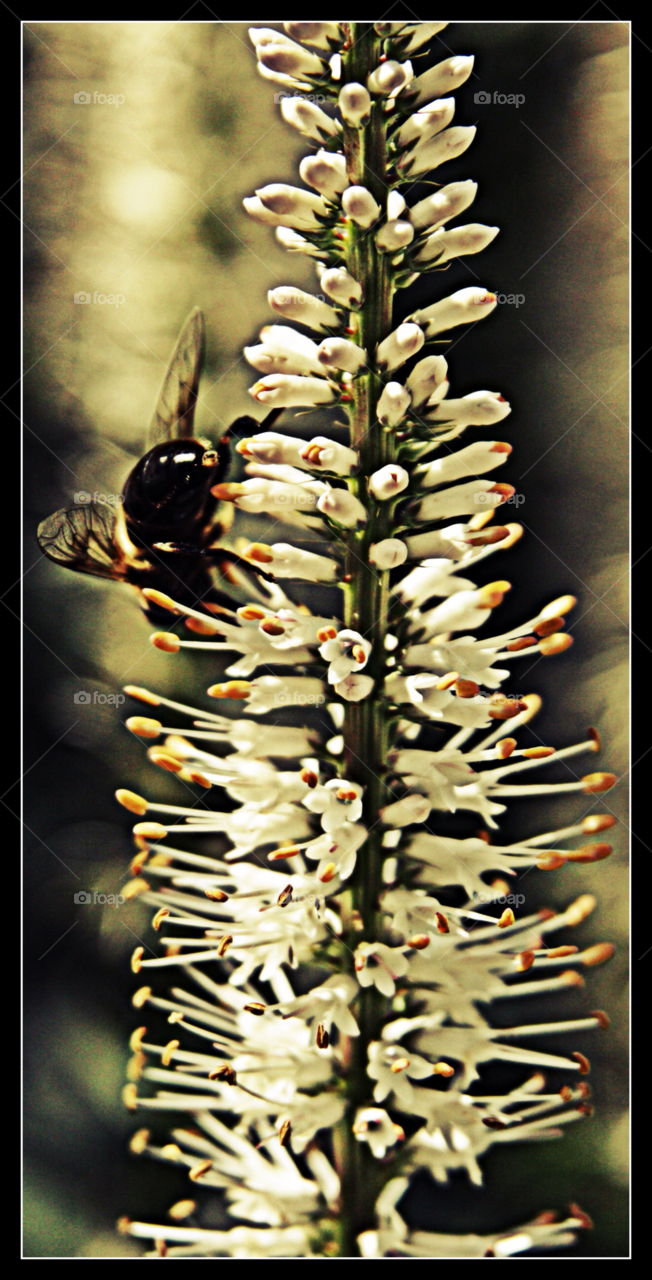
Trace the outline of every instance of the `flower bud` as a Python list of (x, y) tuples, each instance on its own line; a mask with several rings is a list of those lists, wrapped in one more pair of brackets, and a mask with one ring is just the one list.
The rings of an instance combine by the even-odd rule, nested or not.
[(355, 374), (366, 364), (367, 356), (366, 351), (355, 344), (346, 339), (336, 337), (323, 340), (317, 350), (317, 360), (323, 365)]
[(317, 505), (319, 511), (337, 524), (350, 528), (367, 521), (367, 513), (362, 503), (346, 488), (333, 488), (329, 486), (319, 499)]
[(462, 213), (473, 201), (477, 192), (477, 183), (467, 180), (450, 184), (422, 200), (409, 210), (409, 218), (417, 231), (436, 228)]
[(412, 81), (413, 76), (411, 63), (407, 62), (402, 64), (396, 61), (388, 60), (380, 64), (367, 78), (367, 87), (371, 95), (388, 96), (396, 94)]
[(436, 168), (447, 161), (464, 153), (471, 144), (477, 131), (475, 126), (457, 126), (448, 129), (401, 156), (396, 164), (399, 173), (412, 178)]
[(305, 325), (318, 331), (341, 328), (340, 316), (336, 310), (316, 297), (292, 286), (282, 286), (268, 292), (268, 301), (273, 310), (285, 318)]
[(301, 178), (328, 200), (335, 201), (348, 184), (345, 158), (343, 154), (320, 150), (314, 155), (308, 155), (302, 159), (299, 169)]
[(413, 323), (400, 324), (378, 347), (376, 354), (376, 363), (378, 368), (385, 372), (390, 372), (397, 368), (422, 348), (425, 339), (423, 332), (419, 327)]
[(363, 85), (356, 83), (350, 83), (342, 88), (339, 97), (339, 108), (344, 122), (353, 127), (361, 127), (367, 123), (371, 109), (371, 99), (367, 90)]
[(406, 381), (406, 386), (410, 393), (413, 407), (418, 410), (420, 406), (431, 400), (439, 388), (447, 386), (447, 362), (443, 356), (428, 356), (416, 364)]
[(309, 406), (332, 403), (337, 399), (337, 387), (323, 378), (315, 378), (279, 373), (274, 373), (260, 380), (249, 389), (249, 394), (260, 403), (274, 407)]
[(339, 305), (347, 308), (359, 306), (362, 300), (362, 287), (348, 272), (344, 267), (323, 270), (320, 277), (320, 284), (326, 294)]
[(342, 208), (347, 217), (361, 228), (365, 229), (371, 226), (379, 217), (381, 210), (371, 193), (363, 186), (350, 186), (342, 194)]
[(303, 136), (320, 143), (330, 137), (337, 136), (339, 130), (336, 122), (330, 117), (316, 104), (300, 96), (282, 97), (281, 104), (281, 113), (285, 121), (298, 130)]
[(412, 104), (415, 109), (434, 99), (438, 99), (460, 87), (470, 76), (474, 63), (474, 57), (456, 55), (434, 66), (412, 81), (409, 87), (409, 94), (413, 99)]
[(284, 22), (283, 26), (288, 35), (297, 41), (330, 51), (333, 46), (342, 43), (342, 35), (338, 22)]
[(377, 500), (383, 501), (391, 499), (397, 496), (406, 489), (410, 480), (409, 473), (402, 467), (396, 464), (388, 464), (374, 473), (369, 480), (369, 490)]
[(399, 566), (405, 562), (408, 552), (406, 544), (399, 539), (389, 538), (371, 545), (369, 551), (369, 562), (382, 570), (388, 570)]
[(409, 117), (395, 135), (398, 146), (402, 149), (412, 142), (423, 144), (449, 125), (453, 117), (455, 109), (455, 98), (446, 98), (429, 103), (418, 112)]
[(490, 227), (479, 224), (470, 224), (448, 231), (441, 228), (428, 237), (418, 250), (414, 258), (415, 262), (422, 263), (436, 259), (438, 266), (456, 257), (470, 255), (480, 252), (491, 243), (499, 231), (499, 227)]
[(396, 253), (406, 248), (412, 241), (414, 237), (414, 229), (410, 222), (403, 219), (385, 223), (376, 234), (376, 243), (380, 252)]
[(430, 338), (448, 329), (464, 323), (472, 323), (488, 315), (496, 306), (497, 300), (494, 294), (476, 286), (469, 286), (457, 291), (452, 295), (422, 310), (415, 312), (409, 319), (425, 328), (426, 337)]
[(379, 420), (383, 425), (394, 426), (398, 424), (404, 416), (410, 405), (410, 395), (399, 382), (389, 382), (385, 386), (378, 402), (376, 410)]
[(323, 76), (325, 72), (325, 65), (319, 57), (291, 41), (283, 43), (257, 45), (256, 51), (259, 62), (270, 71), (294, 77), (308, 76), (317, 77)]

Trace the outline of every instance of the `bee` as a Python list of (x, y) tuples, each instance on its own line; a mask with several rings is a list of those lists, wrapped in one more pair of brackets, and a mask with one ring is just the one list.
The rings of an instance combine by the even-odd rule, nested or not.
[[(152, 621), (160, 618), (159, 610), (141, 593), (144, 587), (154, 588), (182, 604), (209, 613), (216, 607), (233, 608), (232, 598), (216, 584), (216, 578), (230, 585), (238, 582), (237, 565), (244, 571), (248, 584), (259, 571), (227, 547), (218, 545), (233, 519), (233, 508), (229, 506), (227, 518), (218, 519), (218, 501), (210, 491), (226, 477), (230, 461), (229, 436), (223, 436), (215, 450), (209, 441), (193, 437), (194, 416), (205, 351), (205, 332), (202, 312), (195, 308), (183, 325), (169, 363), (148, 432), (146, 453), (131, 471), (125, 483), (120, 502), (111, 505), (89, 501), (59, 510), (40, 524), (36, 533), (40, 548), (51, 561), (74, 571), (126, 583), (137, 589), (142, 606)], [(250, 433), (269, 428), (283, 410), (275, 409), (261, 424), (247, 415), (236, 420), (228, 430)]]

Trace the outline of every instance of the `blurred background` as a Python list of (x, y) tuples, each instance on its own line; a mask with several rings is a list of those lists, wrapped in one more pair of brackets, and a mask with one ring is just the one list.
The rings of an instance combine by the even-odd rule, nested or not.
[[(304, 143), (282, 122), (272, 86), (259, 79), (245, 25), (218, 23), (36, 23), (25, 29), (25, 275), (26, 623), (25, 813), (27, 1081), (25, 1254), (29, 1257), (138, 1257), (139, 1249), (113, 1232), (119, 1214), (155, 1221), (188, 1190), (182, 1173), (129, 1156), (127, 1139), (137, 1124), (120, 1106), (129, 1033), (135, 1025), (128, 958), (139, 938), (149, 939), (149, 912), (136, 901), (119, 907), (74, 903), (78, 892), (120, 893), (131, 851), (129, 818), (112, 800), (116, 785), (178, 801), (174, 783), (156, 775), (122, 721), (135, 706), (113, 701), (127, 681), (193, 702), (218, 675), (207, 659), (173, 659), (149, 647), (149, 628), (126, 588), (61, 571), (41, 556), (35, 538), (37, 523), (81, 491), (117, 494), (144, 445), (144, 433), (178, 329), (192, 306), (200, 305), (208, 323), (208, 356), (197, 420), (197, 432), (216, 440), (236, 415), (252, 411), (247, 389), (255, 379), (241, 352), (270, 318), (265, 292), (287, 282), (315, 288), (314, 270), (297, 255), (290, 258), (242, 211), (241, 198), (269, 181), (295, 181)], [(446, 166), (444, 182), (473, 177), (480, 185), (471, 218), (502, 229), (491, 248), (398, 295), (397, 317), (465, 285), (478, 283), (499, 292), (501, 303), (488, 323), (461, 331), (450, 345), (451, 396), (486, 387), (504, 393), (514, 408), (499, 434), (516, 448), (504, 475), (523, 498), (515, 515), (527, 532), (497, 571), (493, 560), (481, 581), (506, 575), (515, 585), (499, 617), (505, 629), (564, 592), (579, 597), (570, 625), (576, 645), (554, 662), (520, 660), (517, 692), (539, 691), (545, 703), (532, 740), (566, 746), (595, 724), (606, 743), (602, 758), (579, 769), (610, 768), (620, 780), (606, 796), (514, 805), (503, 831), (512, 840), (598, 810), (616, 815), (614, 857), (593, 867), (568, 866), (555, 876), (529, 876), (526, 909), (564, 903), (590, 888), (601, 904), (571, 940), (617, 942), (616, 958), (551, 1008), (511, 1000), (503, 1023), (572, 1016), (600, 1006), (613, 1016), (610, 1032), (540, 1044), (588, 1053), (594, 1066), (595, 1116), (555, 1142), (494, 1149), (484, 1162), (486, 1188), (479, 1192), (460, 1176), (443, 1189), (419, 1183), (410, 1205), (410, 1220), (430, 1229), (490, 1231), (575, 1199), (597, 1221), (569, 1256), (626, 1256), (627, 1168), (627, 620), (627, 25), (616, 22), (451, 24), (434, 43), (432, 60), (473, 52), (476, 72), (457, 95), (456, 122), (480, 126), (471, 152)], [(264, 522), (237, 517), (236, 534), (264, 537)], [(313, 435), (328, 429), (329, 414), (315, 412), (305, 424)], [(562, 765), (545, 778), (569, 779)], [(410, 204), (430, 189), (416, 184)]]

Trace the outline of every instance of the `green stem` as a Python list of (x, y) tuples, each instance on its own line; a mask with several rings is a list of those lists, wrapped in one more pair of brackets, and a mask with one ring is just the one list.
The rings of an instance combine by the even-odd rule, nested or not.
[[(395, 458), (395, 437), (379, 425), (375, 409), (383, 386), (377, 374), (367, 371), (353, 382), (353, 401), (349, 408), (352, 447), (360, 452), (360, 470), (351, 487), (368, 509), (368, 520), (362, 533), (351, 531), (347, 541), (347, 626), (357, 630), (374, 645), (366, 671), (376, 682), (369, 698), (347, 705), (344, 732), (347, 777), (365, 787), (363, 819), (370, 833), (359, 853), (355, 871), (349, 882), (350, 902), (356, 923), (346, 930), (343, 938), (351, 953), (361, 941), (379, 939), (382, 923), (378, 905), (383, 855), (379, 810), (385, 802), (384, 774), (389, 746), (388, 724), (382, 696), (385, 673), (385, 643), (389, 598), (389, 575), (369, 563), (369, 546), (391, 535), (391, 504), (371, 502), (367, 489), (368, 476)], [(372, 1101), (371, 1082), (367, 1074), (367, 1044), (379, 1037), (386, 1002), (374, 986), (362, 988), (354, 1006), (361, 1036), (349, 1040), (345, 1078), (346, 1114), (335, 1135), (335, 1154), (342, 1185), (340, 1217), (340, 1256), (359, 1256), (356, 1240), (360, 1233), (375, 1226), (374, 1204), (388, 1173), (372, 1156), (368, 1144), (357, 1141), (352, 1131), (356, 1110)], [(366, 350), (369, 363), (373, 364), (376, 347), (392, 330), (392, 281), (389, 260), (376, 249), (375, 226), (365, 231), (352, 226), (346, 238), (346, 266), (351, 275), (364, 286), (363, 306), (352, 319), (353, 339)], [(375, 101), (368, 124), (360, 130), (344, 125), (344, 147), (350, 184), (364, 186), (385, 210), (387, 196), (385, 122), (381, 102)], [(372, 24), (355, 23), (351, 25), (351, 47), (344, 57), (342, 82), (365, 83), (378, 61), (381, 45)]]

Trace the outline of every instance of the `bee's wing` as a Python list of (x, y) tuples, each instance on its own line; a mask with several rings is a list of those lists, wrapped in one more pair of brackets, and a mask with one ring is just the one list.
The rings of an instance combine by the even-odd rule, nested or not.
[(121, 581), (125, 581), (128, 558), (116, 541), (117, 526), (121, 513), (111, 506), (102, 504), (89, 503), (67, 509), (60, 509), (40, 524), (37, 531), (37, 538), (40, 548), (47, 557), (56, 563), (74, 570), (92, 575)]
[(169, 363), (169, 368), (163, 383), (149, 428), (146, 446), (147, 450), (169, 438), (187, 438), (193, 436), (193, 423), (199, 380), (203, 366), (205, 346), (205, 330), (202, 312), (196, 307), (184, 323)]

